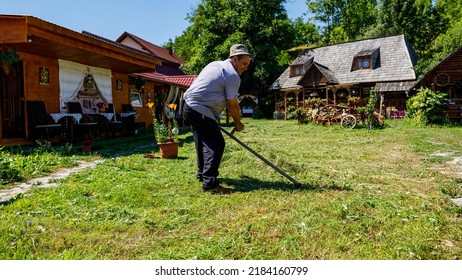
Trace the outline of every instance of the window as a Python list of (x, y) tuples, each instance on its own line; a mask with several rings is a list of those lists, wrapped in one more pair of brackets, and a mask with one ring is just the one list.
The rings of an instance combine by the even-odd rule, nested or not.
[(294, 76), (301, 76), (305, 73), (304, 72), (303, 66), (299, 65), (295, 65), (297, 66), (292, 66), (291, 70), (291, 74), (292, 78)]
[(142, 98), (140, 93), (132, 91), (130, 95), (130, 102), (133, 108), (134, 107), (142, 107)]
[(357, 57), (354, 59), (353, 70), (355, 70), (370, 69), (371, 63), (371, 58), (369, 57)]

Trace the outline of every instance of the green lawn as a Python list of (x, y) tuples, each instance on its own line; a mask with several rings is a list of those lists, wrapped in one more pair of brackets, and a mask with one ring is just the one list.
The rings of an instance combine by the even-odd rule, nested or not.
[[(240, 139), (304, 185), (296, 189), (292, 183), (226, 136), (227, 145), (221, 168), (222, 185), (236, 189), (231, 195), (212, 195), (201, 192), (200, 185), (195, 178), (195, 152), (191, 132), (185, 131), (180, 136), (180, 157), (174, 160), (146, 159), (142, 155), (147, 152), (159, 152), (150, 145), (152, 138), (146, 137), (123, 144), (101, 142), (101, 149), (90, 158), (106, 158), (105, 162), (90, 170), (72, 175), (55, 188), (37, 188), (0, 207), (0, 259), (311, 259), (462, 259), (462, 209), (449, 200), (462, 195), (462, 180), (441, 172), (435, 168), (451, 171), (447, 161), (462, 155), (462, 131), (460, 127), (444, 128), (437, 127), (419, 128), (411, 126), (406, 120), (387, 121), (387, 128), (370, 132), (365, 129), (346, 130), (336, 126), (297, 125), (295, 121), (245, 120), (245, 132), (234, 134)], [(81, 155), (61, 155), (60, 158), (73, 157), (82, 159)]]

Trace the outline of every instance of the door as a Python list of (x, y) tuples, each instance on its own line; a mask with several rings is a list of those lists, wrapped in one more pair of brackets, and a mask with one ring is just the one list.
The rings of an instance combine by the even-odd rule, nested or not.
[(22, 61), (17, 63), (13, 63), (8, 74), (7, 75), (3, 69), (0, 69), (0, 99), (1, 103), (0, 110), (0, 114), (2, 129), (2, 139), (13, 138), (24, 138), (26, 135), (25, 130), (24, 97)]

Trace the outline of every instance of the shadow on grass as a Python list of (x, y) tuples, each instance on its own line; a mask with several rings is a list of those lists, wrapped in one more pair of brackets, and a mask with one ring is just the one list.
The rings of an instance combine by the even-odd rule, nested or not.
[(274, 182), (264, 181), (246, 176), (242, 177), (237, 179), (225, 178), (219, 179), (224, 183), (229, 186), (234, 186), (236, 192), (249, 192), (257, 190), (268, 189), (276, 190), (293, 191), (312, 191), (316, 192), (337, 191), (352, 191), (352, 188), (348, 187), (343, 187), (335, 184), (325, 185), (313, 184), (309, 184), (302, 183), (300, 187), (292, 183), (282, 181), (278, 181)]

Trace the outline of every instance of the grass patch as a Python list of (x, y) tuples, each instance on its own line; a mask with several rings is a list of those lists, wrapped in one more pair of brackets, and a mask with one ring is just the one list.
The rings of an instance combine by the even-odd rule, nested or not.
[(304, 185), (299, 189), (225, 135), (227, 145), (220, 171), (223, 185), (235, 188), (231, 195), (218, 196), (202, 193), (195, 177), (195, 152), (191, 132), (184, 131), (180, 136), (179, 158), (174, 160), (146, 159), (142, 155), (147, 152), (159, 153), (151, 144), (152, 136), (140, 138), (135, 142), (102, 144), (96, 156), (108, 159), (95, 168), (70, 176), (54, 188), (33, 190), (22, 197), (0, 207), (0, 259), (330, 259), (461, 259), (462, 253), (461, 209), (449, 202), (450, 198), (462, 195), (459, 180), (430, 169), (435, 164), (444, 164), (445, 160), (429, 160), (432, 154), (461, 150), (461, 128), (416, 128), (401, 120), (389, 122), (388, 128), (369, 132), (365, 129), (346, 130), (335, 126), (298, 125), (293, 121), (245, 120), (246, 130), (236, 136)]

